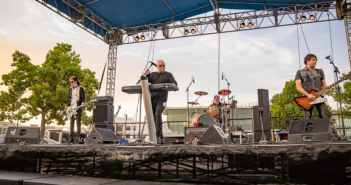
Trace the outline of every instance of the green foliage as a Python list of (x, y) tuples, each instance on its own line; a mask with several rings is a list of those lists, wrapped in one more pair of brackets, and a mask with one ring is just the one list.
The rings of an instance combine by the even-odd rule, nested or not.
[[(341, 86), (340, 84), (340, 95), (343, 108), (343, 113), (350, 114), (351, 114), (351, 79), (349, 79), (345, 81), (344, 82)], [(331, 89), (330, 95), (333, 97), (334, 101), (335, 101), (339, 102), (339, 98), (337, 86), (335, 86), (335, 87)], [(345, 118), (351, 118), (351, 116), (349, 115), (345, 115)], [(345, 74), (341, 74), (344, 75), (340, 77), (340, 79), (344, 76), (345, 76)]]
[[(20, 122), (25, 122), (40, 115), (42, 116), (41, 125), (41, 138), (43, 138), (46, 124), (50, 124), (55, 122), (60, 125), (64, 125), (67, 120), (64, 110), (65, 105), (68, 99), (68, 92), (70, 87), (69, 80), (70, 76), (78, 76), (80, 82), (85, 89), (86, 98), (87, 102), (95, 96), (94, 92), (98, 87), (99, 83), (95, 77), (95, 73), (87, 69), (81, 69), (80, 63), (81, 61), (78, 54), (71, 50), (72, 46), (68, 44), (58, 43), (54, 48), (47, 53), (45, 62), (41, 66), (32, 64), (28, 56), (18, 51), (13, 54), (13, 63), (10, 65), (15, 68), (10, 73), (2, 75), (2, 85), (8, 86), (8, 92), (0, 91), (0, 120), (8, 120), (12, 122), (17, 119), (18, 102), (18, 98), (20, 94), (20, 88), (23, 87), (24, 96), (22, 99)], [(92, 110), (92, 104), (85, 109)], [(34, 82), (34, 79), (39, 80)]]
[[(291, 80), (286, 82), (282, 92), (273, 96), (271, 100), (271, 116), (274, 117), (278, 117), (282, 119), (287, 116), (303, 116), (304, 112), (302, 108), (297, 105), (294, 101), (294, 97), (298, 96), (302, 96), (302, 95), (296, 88), (296, 82), (293, 80)], [(274, 125), (275, 129), (277, 128), (281, 128), (281, 120), (276, 118), (275, 120), (274, 118)], [(286, 126), (285, 128), (289, 127), (290, 123), (291, 123), (292, 119), (293, 118), (286, 118), (283, 124), (287, 125)], [(331, 114), (330, 108), (327, 104), (326, 107), (326, 112), (327, 114)], [(318, 115), (317, 109), (313, 107), (313, 115)], [(293, 119), (296, 120), (302, 120), (305, 118), (303, 117), (294, 117)]]

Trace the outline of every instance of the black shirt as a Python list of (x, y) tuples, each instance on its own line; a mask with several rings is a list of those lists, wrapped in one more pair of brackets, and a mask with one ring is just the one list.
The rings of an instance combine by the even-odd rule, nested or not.
[(313, 89), (317, 91), (319, 91), (323, 89), (323, 84), (322, 80), (326, 79), (324, 73), (322, 69), (318, 69), (314, 68), (311, 70), (306, 67), (304, 69), (300, 70), (297, 71), (295, 78), (295, 80), (301, 80), (301, 84), (304, 90), (308, 93)]
[[(177, 85), (177, 83), (174, 78), (172, 74), (168, 72), (161, 73), (155, 72), (152, 73), (148, 75), (147, 74), (148, 81), (152, 84), (169, 83), (173, 83)], [(151, 93), (151, 98), (157, 98), (162, 99), (166, 101), (167, 101), (168, 91), (165, 91), (161, 89), (157, 90), (156, 90), (152, 92)]]

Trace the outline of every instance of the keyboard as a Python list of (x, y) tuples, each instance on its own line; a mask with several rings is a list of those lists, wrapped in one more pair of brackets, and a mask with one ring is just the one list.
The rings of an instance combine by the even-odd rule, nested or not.
[[(158, 90), (160, 89), (166, 91), (177, 91), (180, 89), (173, 83), (164, 83), (160, 84), (153, 84), (149, 85), (150, 92), (153, 92), (154, 90)], [(141, 85), (134, 85), (132, 86), (124, 86), (122, 87), (122, 91), (129, 94), (137, 94), (142, 92), (142, 90)]]

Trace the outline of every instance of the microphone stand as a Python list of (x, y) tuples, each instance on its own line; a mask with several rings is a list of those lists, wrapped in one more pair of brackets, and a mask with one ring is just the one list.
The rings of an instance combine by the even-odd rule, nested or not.
[[(224, 73), (222, 73), (222, 74), (224, 78), (227, 83), (227, 88), (228, 86), (227, 90), (228, 88), (228, 100), (227, 105), (229, 102), (229, 88), (230, 84), (227, 79)], [(229, 124), (227, 123), (225, 123), (227, 126), (228, 128)], [(222, 112), (222, 115), (224, 116), (224, 112)], [(222, 120), (225, 120), (223, 119), (224, 117), (223, 117)], [(225, 105), (223, 106), (228, 106), (226, 105)]]
[[(340, 87), (338, 83), (337, 85), (339, 100), (338, 102), (340, 106), (340, 110), (342, 122), (343, 134), (343, 140), (346, 140), (347, 139), (345, 133), (345, 129), (343, 116), (342, 105), (340, 91)], [(326, 58), (329, 59), (331, 65), (332, 64), (333, 66), (336, 79), (336, 82), (339, 81), (338, 74), (340, 74), (340, 72), (338, 68), (339, 67), (336, 67), (334, 63), (331, 59), (330, 57)]]
[(186, 101), (187, 105), (187, 127), (189, 127), (189, 103), (188, 105), (189, 99), (189, 88), (192, 84), (193, 83), (193, 79), (191, 79), (191, 82), (187, 88), (185, 92), (187, 92), (187, 103)]
[[(148, 71), (153, 65), (152, 63), (147, 69), (146, 71)], [(137, 85), (140, 83), (140, 79), (139, 79), (136, 84)], [(145, 76), (145, 72), (144, 74), (141, 75), (144, 76)], [(150, 72), (150, 74), (151, 74), (151, 73)]]

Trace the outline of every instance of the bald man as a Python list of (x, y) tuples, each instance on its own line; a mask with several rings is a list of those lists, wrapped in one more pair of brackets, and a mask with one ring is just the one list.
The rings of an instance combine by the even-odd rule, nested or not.
[[(151, 92), (151, 98), (153, 113), (155, 123), (157, 140), (157, 144), (164, 144), (164, 141), (162, 129), (162, 113), (166, 106), (168, 95), (168, 91), (165, 91), (161, 89), (156, 91)], [(157, 72), (154, 72), (150, 74), (150, 71), (147, 71), (146, 74), (148, 80), (151, 84), (170, 83), (178, 84), (171, 73), (165, 71), (165, 64), (163, 60), (158, 60), (157, 63)]]

